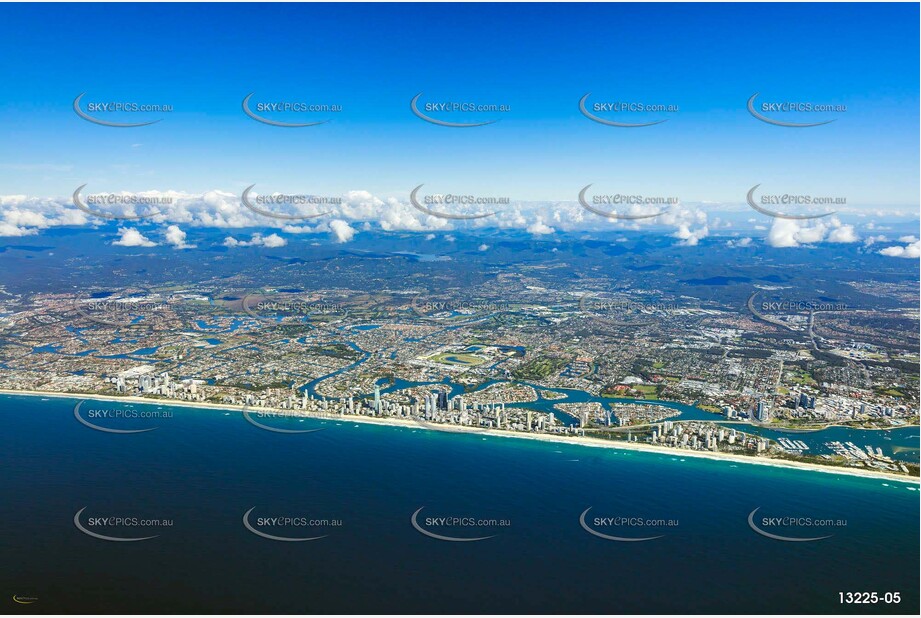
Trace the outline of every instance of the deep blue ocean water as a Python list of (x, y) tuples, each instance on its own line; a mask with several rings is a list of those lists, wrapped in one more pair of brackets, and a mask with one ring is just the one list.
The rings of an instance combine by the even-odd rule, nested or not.
[[(117, 428), (160, 428), (128, 436), (94, 431), (73, 418), (76, 399), (0, 396), (0, 529), (0, 575), (8, 605), (18, 612), (445, 613), (481, 612), (540, 613), (835, 613), (918, 612), (919, 492), (915, 484), (645, 453), (355, 423), (347, 420), (263, 420), (278, 428), (324, 430), (302, 434), (276, 434), (247, 423), (240, 413), (168, 407), (172, 418), (97, 421)], [(243, 514), (253, 507), (253, 516), (303, 515), (340, 521), (342, 526), (322, 528), (323, 539), (305, 542), (278, 542), (259, 537), (243, 527)], [(833, 536), (816, 542), (782, 542), (758, 535), (747, 525), (748, 514), (758, 507), (761, 516), (801, 516), (845, 520), (847, 525), (821, 531)], [(648, 542), (614, 542), (591, 535), (580, 526), (579, 515), (590, 506), (592, 515), (676, 520), (676, 527), (595, 529), (626, 536), (665, 535)], [(411, 515), (424, 506), (420, 520), (445, 515), (504, 520), (509, 526), (427, 528), (458, 537), (496, 535), (479, 542), (443, 542), (421, 534), (411, 524)], [(113, 536), (159, 535), (143, 542), (107, 542), (85, 535), (74, 525), (74, 515), (83, 508), (82, 525), (90, 527), (90, 518), (111, 516), (168, 519), (173, 525), (154, 529), (132, 526), (90, 528)], [(840, 591), (900, 592), (900, 604), (839, 605)], [(128, 408), (123, 403), (86, 402), (82, 411)], [(279, 535), (309, 536), (303, 527), (261, 528)], [(792, 536), (812, 536), (813, 529), (789, 527), (771, 529)], [(39, 599), (30, 605), (12, 605), (12, 595)], [(152, 411), (159, 407), (145, 404), (132, 409)]]

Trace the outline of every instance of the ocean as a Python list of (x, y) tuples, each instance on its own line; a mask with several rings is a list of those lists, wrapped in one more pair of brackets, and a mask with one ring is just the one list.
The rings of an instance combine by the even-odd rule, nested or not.
[[(181, 407), (86, 401), (80, 415), (101, 426), (155, 430), (125, 435), (92, 430), (74, 418), (75, 399), (0, 395), (0, 488), (0, 573), (9, 609), (32, 613), (707, 613), (918, 613), (919, 493), (918, 484), (659, 454), (334, 420), (265, 419), (264, 424), (308, 433), (277, 433), (249, 424), (240, 413)], [(876, 604), (842, 604), (840, 592), (877, 592)], [(98, 411), (128, 410), (170, 417), (106, 419)]]

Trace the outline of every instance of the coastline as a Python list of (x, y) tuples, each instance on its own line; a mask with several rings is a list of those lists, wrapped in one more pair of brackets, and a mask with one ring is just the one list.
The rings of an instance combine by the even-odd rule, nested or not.
[[(764, 458), (709, 451), (695, 451), (653, 446), (643, 443), (613, 441), (574, 435), (542, 434), (494, 430), (486, 430), (457, 426), (440, 427), (428, 424), (424, 425), (410, 420), (394, 418), (381, 418), (358, 415), (320, 415), (276, 408), (261, 408), (252, 408), (252, 410), (262, 410), (319, 420), (365, 423), (443, 432), (468, 433), (484, 436), (517, 439), (525, 439), (556, 443), (581, 445), (587, 447), (616, 449), (682, 457), (690, 457), (745, 464), (758, 465), (901, 482), (909, 484), (921, 484), (921, 478), (879, 471)], [(0, 389), (1, 395), (93, 400), (111, 402), (120, 402), (236, 412), (242, 412), (243, 406), (165, 399), (154, 399), (135, 396), (118, 396), (81, 393), (65, 393), (45, 391)]]

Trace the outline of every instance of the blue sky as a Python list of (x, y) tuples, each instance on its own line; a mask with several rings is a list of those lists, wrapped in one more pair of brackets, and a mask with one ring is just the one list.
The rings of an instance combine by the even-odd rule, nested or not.
[[(684, 5), (237, 5), (4, 5), (0, 6), (5, 35), (0, 42), (0, 73), (5, 77), (0, 107), (0, 195), (66, 196), (84, 182), (102, 190), (238, 191), (254, 182), (266, 190), (335, 194), (353, 190), (403, 197), (418, 183), (435, 190), (507, 196), (522, 200), (573, 200), (580, 187), (592, 182), (601, 190), (680, 196), (682, 200), (742, 203), (746, 191), (757, 182), (774, 190), (847, 196), (850, 206), (917, 206), (919, 189), (919, 8), (914, 4)], [(336, 103), (344, 108), (325, 126), (282, 130), (257, 123), (241, 113), (241, 99), (254, 90), (262, 99)], [(503, 103), (512, 109), (495, 125), (464, 130), (424, 123), (410, 113), (409, 100), (420, 91), (432, 99)], [(128, 129), (103, 128), (76, 117), (70, 104), (83, 91), (93, 101), (118, 99), (175, 106), (157, 125)], [(630, 129), (610, 128), (587, 120), (578, 112), (578, 100), (589, 91), (593, 100), (675, 104), (681, 109), (660, 126)], [(808, 101), (847, 105), (847, 113), (810, 115), (838, 119), (830, 125), (805, 129), (778, 128), (753, 119), (744, 106), (755, 91), (770, 101)]]

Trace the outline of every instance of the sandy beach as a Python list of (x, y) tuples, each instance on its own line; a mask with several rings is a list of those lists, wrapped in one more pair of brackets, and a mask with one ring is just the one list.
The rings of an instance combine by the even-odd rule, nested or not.
[[(478, 435), (501, 438), (537, 440), (547, 442), (570, 444), (592, 447), (653, 453), (675, 458), (694, 457), (742, 464), (768, 466), (810, 471), (836, 475), (854, 476), (915, 484), (921, 484), (921, 478), (878, 471), (782, 460), (709, 451), (699, 451), (656, 446), (644, 443), (608, 440), (572, 435), (544, 434), (494, 430), (487, 430), (458, 426), (423, 424), (408, 419), (370, 417), (361, 415), (317, 415), (298, 410), (259, 407), (249, 409), (254, 412), (262, 411), (312, 419), (375, 424), (434, 431), (474, 433)], [(79, 399), (178, 407), (207, 409), (219, 411), (242, 412), (243, 406), (128, 396), (109, 396), (93, 394), (47, 392), (42, 391), (0, 389), (0, 395), (19, 395), (37, 397)]]

